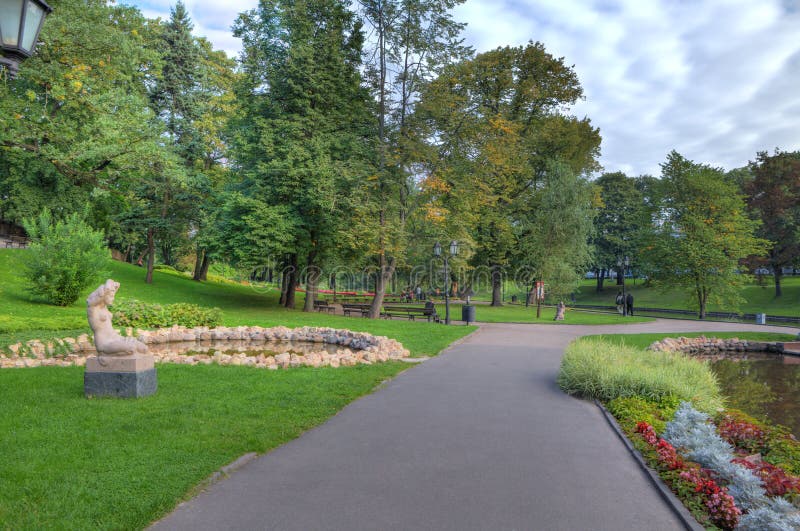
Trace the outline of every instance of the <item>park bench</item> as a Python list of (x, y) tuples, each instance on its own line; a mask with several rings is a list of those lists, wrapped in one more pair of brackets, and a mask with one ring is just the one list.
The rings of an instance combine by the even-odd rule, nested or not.
[(435, 308), (431, 308), (406, 306), (384, 306), (382, 316), (386, 318), (399, 317), (406, 317), (410, 320), (416, 320), (417, 317), (424, 317), (430, 322), (440, 322), (440, 318), (436, 312)]
[(27, 246), (28, 240), (26, 237), (18, 236), (9, 236), (9, 240), (6, 243), (6, 247), (15, 247), (24, 248)]
[(351, 313), (359, 313), (363, 317), (368, 317), (370, 308), (370, 304), (346, 303), (341, 304), (344, 316), (350, 316)]
[(324, 310), (330, 313), (335, 313), (335, 306), (329, 304), (327, 300), (315, 300), (313, 304), (315, 309), (319, 312)]

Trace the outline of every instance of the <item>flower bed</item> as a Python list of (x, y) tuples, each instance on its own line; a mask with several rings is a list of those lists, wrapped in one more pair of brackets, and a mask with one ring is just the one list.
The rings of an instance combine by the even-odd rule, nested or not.
[[(800, 529), (800, 479), (788, 471), (796, 462), (784, 462), (788, 447), (800, 452), (800, 444), (780, 429), (753, 422), (737, 412), (727, 412), (718, 416), (714, 421), (684, 401), (676, 411), (671, 401), (653, 402), (638, 398), (620, 398), (609, 403), (609, 409), (615, 416), (633, 444), (701, 524), (711, 529), (776, 530)], [(655, 424), (664, 427), (657, 431)]]

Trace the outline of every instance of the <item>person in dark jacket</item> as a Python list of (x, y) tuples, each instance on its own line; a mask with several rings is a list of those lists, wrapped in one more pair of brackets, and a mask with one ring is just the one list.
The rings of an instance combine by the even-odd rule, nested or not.
[(634, 299), (633, 295), (629, 292), (626, 297), (626, 313), (631, 316), (633, 315), (633, 311)]

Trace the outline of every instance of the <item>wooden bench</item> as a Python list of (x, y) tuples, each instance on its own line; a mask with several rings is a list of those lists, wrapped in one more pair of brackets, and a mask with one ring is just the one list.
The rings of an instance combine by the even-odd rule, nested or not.
[(9, 236), (7, 241), (5, 243), (5, 247), (14, 247), (25, 248), (28, 243), (28, 238), (20, 236)]
[(335, 313), (335, 306), (329, 304), (327, 300), (315, 300), (313, 304), (314, 308), (319, 312), (324, 310), (330, 313)]
[(350, 316), (351, 313), (359, 313), (363, 317), (368, 317), (370, 309), (370, 304), (344, 303), (341, 305), (345, 316)]
[(416, 307), (406, 306), (385, 306), (381, 315), (386, 318), (399, 317), (406, 317), (410, 320), (414, 320), (418, 317), (426, 317), (428, 322), (440, 322), (440, 319), (434, 308)]

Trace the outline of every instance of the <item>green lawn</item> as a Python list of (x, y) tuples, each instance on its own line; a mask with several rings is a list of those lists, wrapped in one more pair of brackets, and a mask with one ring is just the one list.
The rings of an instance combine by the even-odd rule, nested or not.
[(711, 338), (736, 338), (756, 341), (779, 342), (791, 341), (796, 337), (791, 334), (787, 334), (764, 332), (682, 332), (680, 333), (652, 333), (630, 334), (606, 334), (586, 336), (584, 337), (591, 338), (601, 339), (612, 343), (645, 349), (652, 343), (667, 337), (696, 337), (703, 336)]
[[(743, 289), (742, 294), (746, 301), (739, 309), (742, 313), (765, 313), (775, 315), (800, 316), (800, 277), (785, 277), (782, 282), (783, 294), (780, 298), (775, 298), (773, 285), (769, 277), (763, 286), (756, 283), (748, 285)], [(630, 292), (634, 295), (635, 307), (648, 307), (674, 309), (689, 309), (689, 302), (685, 293), (677, 290), (661, 291), (646, 287), (643, 281), (637, 280), (635, 284), (632, 279), (626, 279), (626, 293)], [(614, 297), (620, 289), (613, 280), (604, 284), (604, 290), (598, 294), (595, 290), (597, 283), (593, 280), (586, 280), (582, 284), (579, 292), (576, 296), (576, 303), (583, 304), (614, 306)], [(730, 311), (729, 308), (710, 305), (708, 311)]]
[[(158, 369), (159, 390), (156, 395), (138, 400), (84, 399), (82, 367), (0, 370), (0, 447), (4, 453), (0, 470), (0, 529), (139, 529), (165, 514), (214, 471), (247, 452), (266, 452), (329, 418), (352, 400), (371, 391), (375, 386), (408, 368), (408, 364), (396, 362), (353, 367), (268, 371), (242, 367), (161, 365)], [(474, 326), (442, 326), (435, 323), (375, 320), (287, 310), (277, 306), (278, 292), (260, 292), (248, 286), (215, 282), (195, 282), (178, 274), (156, 271), (153, 285), (144, 284), (144, 269), (113, 261), (108, 275), (121, 283), (118, 299), (132, 298), (157, 303), (187, 302), (222, 308), (225, 325), (298, 326), (327, 326), (368, 332), (398, 339), (416, 356), (434, 355), (455, 340), (475, 330)], [(29, 295), (19, 274), (23, 250), (0, 250), (0, 347), (21, 340), (72, 336), (88, 331), (84, 301), (92, 286), (73, 306), (56, 308)]]
[(408, 364), (396, 362), (334, 369), (299, 368), (272, 372), (244, 367), (160, 365), (158, 369), (159, 391), (155, 396), (133, 400), (103, 399), (86, 400), (83, 396), (83, 369), (77, 367), (0, 370), (0, 447), (3, 453), (0, 468), (0, 529), (141, 529), (168, 512), (212, 472), (248, 452), (262, 453), (283, 444), (330, 417), (355, 398), (373, 390), (381, 382), (408, 368)]

